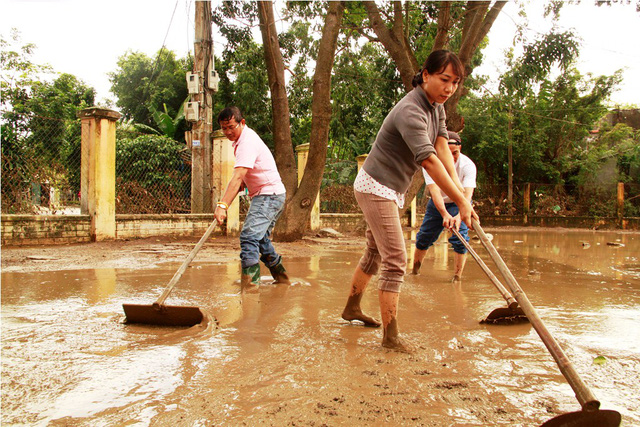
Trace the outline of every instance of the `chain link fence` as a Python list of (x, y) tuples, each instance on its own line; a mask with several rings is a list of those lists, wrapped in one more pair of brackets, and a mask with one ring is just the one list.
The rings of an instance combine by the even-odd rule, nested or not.
[(360, 209), (355, 198), (353, 190), (353, 183), (357, 174), (357, 161), (327, 159), (325, 167), (325, 171), (320, 191), (320, 211), (327, 213), (360, 213)]
[(116, 143), (116, 214), (153, 214), (190, 213), (191, 185), (191, 154), (186, 145), (165, 136), (149, 134), (134, 134), (124, 131), (122, 137), (118, 137)]
[[(2, 116), (9, 119), (2, 123), (1, 192), (1, 211), (5, 214), (54, 214), (80, 215), (81, 147), (81, 124), (79, 120), (62, 120), (54, 118), (20, 114), (3, 111)], [(184, 144), (167, 137), (133, 131), (124, 124), (118, 123), (116, 150), (116, 214), (129, 214), (190, 213), (191, 174), (191, 154)]]
[(2, 124), (1, 195), (1, 212), (8, 214), (80, 214), (79, 200), (81, 167), (81, 129), (80, 122), (76, 120), (62, 120), (54, 118), (23, 115), (11, 112), (2, 112), (2, 117), (11, 118)]
[[(61, 120), (56, 118), (21, 115), (4, 111), (2, 116), (12, 119), (2, 124), (1, 191), (1, 211), (7, 214), (80, 214), (81, 146), (81, 126), (79, 120)], [(116, 213), (124, 214), (190, 213), (191, 199), (191, 152), (185, 144), (164, 136), (137, 132), (125, 123), (118, 123), (116, 153)], [(529, 214), (533, 216), (579, 216), (612, 217), (617, 215), (617, 182), (585, 186), (516, 183), (513, 187), (511, 204), (508, 199), (509, 190), (506, 184), (492, 185), (480, 183), (474, 193), (474, 205), (480, 215), (522, 215), (524, 211), (524, 198), (529, 188)], [(321, 213), (360, 213), (353, 192), (352, 184), (357, 172), (357, 162), (328, 160), (320, 193)], [(640, 184), (628, 183), (624, 185), (624, 217), (640, 217)], [(423, 187), (418, 194), (418, 212), (424, 212), (428, 196)], [(245, 196), (241, 201), (241, 215), (246, 213), (248, 201)]]

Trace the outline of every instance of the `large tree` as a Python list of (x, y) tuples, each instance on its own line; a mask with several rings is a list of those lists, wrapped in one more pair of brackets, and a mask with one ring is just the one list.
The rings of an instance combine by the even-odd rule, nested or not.
[(118, 59), (117, 69), (109, 74), (110, 80), (112, 84), (111, 91), (117, 98), (116, 104), (120, 109), (124, 119), (132, 119), (136, 122), (149, 126), (156, 127), (156, 123), (153, 117), (154, 111), (164, 111), (172, 117), (176, 116), (188, 96), (188, 92), (185, 81), (185, 74), (192, 69), (192, 58), (177, 58), (174, 52), (162, 48), (153, 59), (140, 52), (127, 52)]
[[(420, 3), (393, 1), (388, 7), (381, 9), (375, 1), (363, 1), (368, 19), (361, 22), (360, 31), (368, 39), (382, 44), (395, 63), (406, 91), (412, 90), (411, 81), (422, 65), (430, 51), (445, 48), (457, 52), (465, 68), (465, 74), (462, 79), (458, 90), (445, 105), (447, 112), (447, 125), (452, 130), (459, 130), (463, 127), (462, 119), (456, 111), (460, 97), (465, 94), (464, 81), (478, 64), (473, 61), (478, 49), (507, 1), (484, 1)], [(461, 35), (452, 37), (454, 31)], [(421, 54), (418, 61), (416, 52)], [(431, 47), (426, 52), (425, 45)]]
[[(351, 24), (365, 37), (371, 41), (380, 43), (393, 59), (406, 91), (411, 90), (413, 78), (430, 52), (439, 49), (447, 49), (457, 52), (465, 68), (465, 72), (458, 89), (445, 105), (447, 116), (447, 125), (450, 130), (457, 131), (463, 127), (463, 118), (457, 113), (457, 106), (460, 99), (466, 92), (464, 83), (478, 64), (478, 49), (507, 1), (483, 1), (453, 2), (443, 1), (436, 3), (407, 2), (395, 1), (379, 6), (375, 1), (363, 1), (367, 19), (354, 14), (355, 19)], [(416, 173), (407, 194), (407, 202), (413, 199), (424, 182), (421, 173)]]
[(315, 200), (319, 192), (326, 160), (328, 135), (331, 118), (331, 75), (344, 8), (344, 3), (336, 1), (329, 3), (324, 19), (324, 24), (317, 51), (316, 64), (313, 80), (313, 98), (311, 108), (311, 129), (308, 160), (299, 187), (297, 183), (297, 169), (295, 165), (289, 122), (289, 110), (284, 77), (284, 64), (276, 31), (272, 3), (268, 1), (258, 1), (258, 8), (272, 99), (274, 131), (274, 140), (276, 148), (276, 160), (288, 193), (287, 200), (278, 230), (278, 238), (284, 240), (293, 240), (301, 238), (307, 228), (308, 219)]
[(79, 190), (80, 174), (80, 125), (76, 115), (78, 110), (93, 105), (96, 91), (69, 73), (56, 76), (51, 67), (34, 63), (31, 59), (35, 46), (31, 44), (21, 45), (19, 33), (14, 29), (11, 42), (0, 37), (2, 112), (2, 177), (3, 211), (17, 212), (27, 208), (22, 199), (27, 191), (24, 186), (31, 182), (47, 182), (61, 189), (71, 190), (74, 194)]
[[(331, 75), (344, 6), (343, 2), (330, 2), (319, 4), (303, 4), (316, 18), (323, 21), (321, 34), (316, 44), (309, 35), (305, 40), (308, 54), (301, 59), (290, 48), (296, 44), (296, 37), (290, 34), (297, 31), (304, 33), (304, 27), (293, 25), (284, 36), (277, 33), (272, 2), (242, 3), (225, 2), (214, 12), (213, 19), (229, 42), (224, 54), (225, 59), (232, 57), (233, 49), (246, 45), (251, 37), (250, 25), (257, 20), (262, 34), (264, 62), (269, 84), (271, 119), (275, 158), (287, 192), (287, 204), (276, 230), (277, 239), (292, 240), (300, 238), (306, 230), (313, 203), (319, 191), (326, 159), (329, 127), (331, 118)], [(308, 129), (309, 141), (303, 141), (297, 138), (295, 144), (310, 142), (309, 156), (303, 179), (298, 186), (292, 128), (290, 102), (284, 71), (299, 70), (298, 83), (305, 80), (306, 67), (295, 68), (305, 61), (315, 61), (315, 70), (311, 80), (310, 125)], [(243, 97), (239, 96), (232, 99), (233, 103), (246, 111)], [(294, 126), (305, 126), (306, 119), (294, 116)]]

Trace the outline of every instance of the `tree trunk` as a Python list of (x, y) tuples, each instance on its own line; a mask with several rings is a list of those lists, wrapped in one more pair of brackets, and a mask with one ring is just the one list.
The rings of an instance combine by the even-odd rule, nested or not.
[[(495, 1), (492, 6), (490, 1), (467, 1), (465, 9), (461, 46), (458, 54), (465, 69), (465, 74), (462, 78), (458, 89), (445, 104), (447, 116), (447, 126), (449, 130), (458, 131), (462, 129), (464, 124), (463, 117), (458, 114), (457, 106), (461, 97), (467, 92), (463, 85), (465, 79), (472, 73), (471, 60), (480, 43), (488, 33), (500, 12), (507, 1)], [(400, 2), (394, 2), (394, 18), (390, 29), (388, 24), (383, 21), (374, 1), (364, 1), (371, 26), (380, 41), (395, 63), (407, 92), (412, 89), (411, 80), (420, 67), (404, 35), (402, 19), (398, 19), (398, 15), (402, 15)], [(433, 50), (446, 48), (447, 42), (446, 34), (451, 26), (450, 2), (443, 1), (439, 3), (441, 8), (438, 17), (438, 29), (434, 43)], [(406, 195), (405, 208), (401, 210), (401, 215), (405, 212), (423, 183), (422, 174), (415, 174), (411, 185)]]
[(449, 38), (448, 34), (451, 26), (450, 11), (450, 2), (446, 1), (442, 1), (440, 5), (438, 16), (436, 37), (434, 41), (433, 50), (447, 49)]
[(393, 1), (394, 9), (393, 22), (390, 29), (381, 17), (379, 9), (374, 1), (363, 2), (367, 12), (371, 26), (378, 38), (394, 61), (399, 72), (407, 93), (411, 90), (413, 77), (420, 67), (416, 58), (405, 36), (401, 1)]
[[(285, 182), (287, 190), (287, 202), (275, 232), (275, 239), (282, 241), (293, 241), (301, 238), (306, 230), (309, 222), (311, 209), (319, 192), (327, 155), (329, 126), (331, 117), (331, 75), (344, 8), (343, 2), (329, 2), (327, 14), (319, 47), (313, 83), (312, 118), (309, 154), (303, 177), (298, 188), (297, 181), (297, 172), (294, 161), (289, 124), (289, 110), (284, 84), (284, 67), (278, 41), (271, 2), (260, 2), (259, 6), (261, 29), (271, 29), (267, 31), (263, 30), (263, 39), (273, 103), (274, 139), (276, 147), (276, 161), (282, 161), (278, 165), (281, 174), (285, 173), (289, 181), (293, 178), (293, 182)], [(279, 120), (282, 125), (286, 121), (286, 129), (280, 133), (276, 132), (275, 125)], [(278, 156), (278, 148), (288, 151), (286, 156)], [(277, 66), (270, 66), (269, 61), (274, 59)], [(287, 163), (290, 155), (293, 162)], [(272, 77), (273, 72), (279, 74)]]
[(257, 1), (260, 26), (271, 97), (273, 120), (273, 134), (275, 150), (275, 160), (284, 185), (287, 192), (287, 201), (295, 194), (297, 187), (297, 174), (290, 129), (290, 115), (284, 72), (285, 67), (279, 44), (272, 5), (272, 1)]
[[(464, 126), (464, 121), (457, 111), (457, 106), (461, 97), (467, 93), (467, 89), (464, 86), (464, 81), (472, 72), (471, 61), (480, 43), (488, 33), (500, 12), (507, 2), (505, 1), (496, 1), (492, 7), (490, 1), (471, 1), (467, 2), (462, 34), (461, 46), (458, 55), (465, 69), (465, 73), (460, 82), (458, 89), (445, 104), (447, 119), (447, 126), (449, 130), (459, 132)], [(441, 18), (439, 14), (439, 22)]]

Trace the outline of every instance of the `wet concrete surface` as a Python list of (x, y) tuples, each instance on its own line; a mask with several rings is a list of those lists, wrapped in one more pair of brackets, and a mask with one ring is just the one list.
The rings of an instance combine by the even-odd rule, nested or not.
[[(152, 269), (98, 269), (2, 273), (2, 425), (344, 425), (398, 424), (440, 426), (537, 425), (557, 415), (579, 410), (577, 399), (531, 325), (483, 325), (478, 322), (505, 302), (470, 256), (461, 283), (451, 283), (453, 252), (443, 243), (429, 250), (419, 276), (407, 275), (400, 299), (399, 329), (415, 350), (408, 355), (380, 348), (382, 331), (346, 323), (339, 317), (347, 296), (349, 280), (361, 253), (354, 249), (340, 250), (338, 244), (313, 256), (288, 257), (287, 267), (295, 282), (291, 286), (266, 284), (253, 292), (240, 292), (238, 263), (200, 260), (187, 270), (166, 303), (173, 305), (198, 305), (213, 320), (191, 328), (178, 329), (125, 324), (121, 303), (152, 304), (180, 264), (164, 264)], [(640, 233), (493, 231), (495, 245), (545, 323), (604, 408), (621, 412), (624, 427), (640, 424)], [(363, 299), (363, 309), (379, 317), (376, 285), (374, 281)], [(498, 271), (478, 241), (471, 244), (498, 276)]]

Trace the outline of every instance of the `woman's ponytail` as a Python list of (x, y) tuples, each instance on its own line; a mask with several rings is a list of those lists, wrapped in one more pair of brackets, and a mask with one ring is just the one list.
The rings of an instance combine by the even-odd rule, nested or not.
[(414, 88), (418, 86), (422, 85), (423, 81), (422, 74), (422, 70), (421, 70), (413, 77), (412, 81), (412, 85)]

